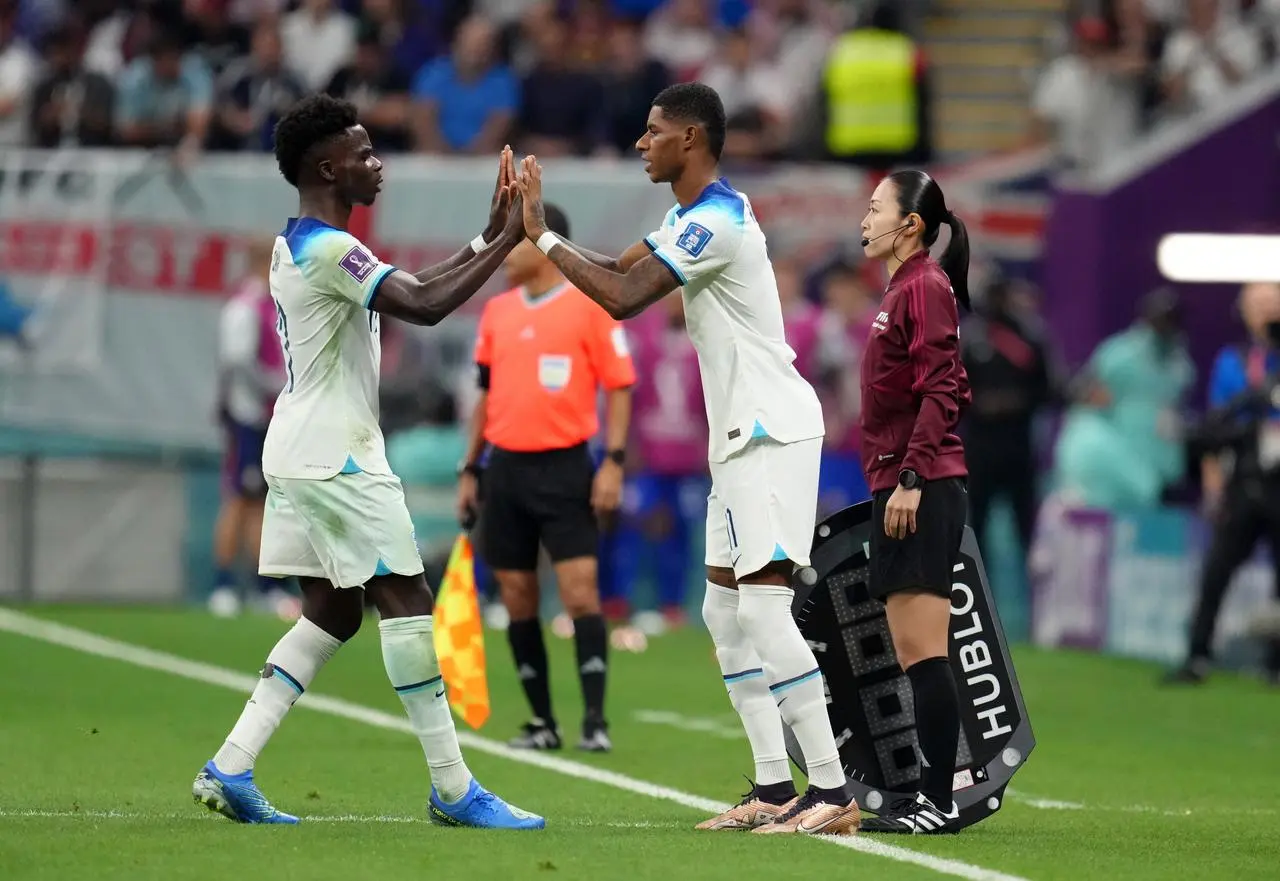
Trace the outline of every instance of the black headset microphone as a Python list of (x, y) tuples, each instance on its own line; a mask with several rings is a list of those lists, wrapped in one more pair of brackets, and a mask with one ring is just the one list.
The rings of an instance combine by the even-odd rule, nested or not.
[(899, 232), (905, 229), (909, 229), (913, 224), (909, 221), (907, 223), (895, 229), (886, 232), (871, 238), (863, 237), (860, 243), (863, 248), (867, 247), (870, 243), (888, 235)]

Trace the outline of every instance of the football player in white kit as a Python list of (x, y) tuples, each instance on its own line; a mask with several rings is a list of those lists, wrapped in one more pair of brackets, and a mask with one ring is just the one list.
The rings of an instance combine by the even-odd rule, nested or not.
[[(654, 99), (645, 132), (636, 145), (651, 180), (670, 184), (677, 201), (656, 231), (615, 259), (589, 252), (548, 232), (542, 216), (541, 170), (533, 156), (525, 158), (517, 181), (524, 203), (525, 232), (574, 284), (616, 318), (627, 318), (681, 287), (689, 336), (697, 349), (710, 429), (709, 458), (712, 481), (707, 524), (707, 587), (703, 612), (733, 706), (742, 718), (753, 752), (757, 779), (739, 805), (700, 824), (700, 828), (832, 834), (851, 834), (859, 825), (859, 810), (849, 790), (827, 713), (823, 682), (815, 657), (792, 618), (790, 580), (796, 565), (807, 565), (815, 525), (823, 420), (817, 394), (792, 365), (796, 355), (785, 342), (781, 307), (766, 242), (746, 197), (717, 175), (725, 134), (725, 112), (716, 91), (700, 83), (685, 83), (667, 88)], [(782, 719), (790, 725), (804, 755), (809, 787), (797, 797), (785, 749)]]
[(262, 464), (268, 486), (259, 569), (266, 576), (297, 576), (304, 595), (303, 616), (270, 652), (255, 691), (222, 747), (199, 773), (192, 787), (196, 801), (238, 822), (294, 824), (299, 818), (274, 809), (253, 781), (255, 760), (288, 711), (322, 667), (360, 627), (366, 590), (380, 612), (379, 630), (385, 668), (424, 750), (431, 778), (428, 815), (437, 824), (495, 828), (541, 829), (544, 819), (509, 805), (477, 784), (462, 758), (433, 643), (433, 605), (400, 483), (387, 464), (379, 422), (380, 312), (417, 324), (435, 324), (479, 290), (522, 236), (519, 209), (512, 211), (514, 166), (509, 147), (503, 150), (488, 228), (469, 245), (445, 262), (413, 275), (381, 262), (346, 229), (353, 204), (371, 205), (382, 185), (381, 165), (352, 104), (319, 94), (298, 102), (276, 126), (275, 152), (282, 175), (299, 191), (299, 210), (276, 239), (269, 273), (287, 374), (267, 434)]

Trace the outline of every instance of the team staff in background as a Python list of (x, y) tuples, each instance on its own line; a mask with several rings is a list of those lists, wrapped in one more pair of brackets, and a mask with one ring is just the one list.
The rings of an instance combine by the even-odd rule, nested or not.
[[(966, 374), (960, 359), (957, 300), (968, 309), (969, 242), (964, 224), (947, 208), (940, 186), (924, 172), (911, 170), (893, 173), (877, 186), (862, 224), (862, 243), (866, 257), (886, 263), (890, 280), (870, 332), (861, 367), (863, 464), (874, 501), (870, 548), (870, 593), (885, 602), (887, 619), (899, 663), (912, 683), (918, 740), (923, 757), (919, 795), (899, 800), (877, 818), (863, 820), (863, 832), (935, 834), (948, 831), (948, 824), (959, 816), (951, 792), (960, 728), (959, 696), (948, 655), (952, 572), (959, 555), (967, 513), (965, 449), (954, 429), (971, 398)], [(952, 230), (948, 246), (936, 263), (929, 253), (944, 223)]]
[[(550, 697), (547, 656), (539, 610), (538, 556), (541, 543), (553, 563), (563, 605), (572, 620), (584, 709), (580, 750), (603, 752), (611, 749), (604, 709), (607, 665), (607, 634), (598, 591), (598, 517), (610, 516), (620, 507), (626, 443), (635, 373), (622, 326), (565, 280), (552, 263), (527, 239), (510, 252), (504, 265), (509, 280), (518, 286), (487, 303), (480, 322), (475, 356), (481, 393), (472, 417), (467, 452), (459, 474), (459, 515), (466, 521), (479, 504), (478, 547), (485, 564), (493, 570), (510, 619), (508, 636), (517, 670), (534, 716), (510, 745), (530, 749), (559, 749), (561, 740)], [(587, 443), (598, 431), (597, 401), (600, 387), (606, 389), (605, 456), (596, 470)], [(561, 209), (546, 205), (549, 227), (567, 239), (569, 224)], [(487, 443), (490, 448), (481, 479), (481, 457)]]
[(1016, 308), (1017, 281), (1001, 278), (990, 284), (975, 316), (965, 323), (961, 346), (962, 360), (971, 384), (975, 404), (965, 420), (972, 526), (984, 553), (987, 522), (993, 501), (1004, 495), (1010, 503), (1024, 554), (1030, 553), (1037, 509), (1033, 432), (1036, 414), (1053, 400), (1054, 390), (1046, 347), (1039, 326)]
[(704, 529), (709, 481), (707, 474), (708, 429), (696, 351), (687, 334), (682, 296), (670, 293), (661, 305), (628, 322), (628, 335), (637, 369), (643, 378), (635, 392), (631, 450), (637, 454), (629, 464), (622, 513), (610, 547), (615, 604), (628, 611), (631, 592), (647, 571), (652, 576), (663, 625), (677, 627), (685, 624), (685, 596), (691, 568), (697, 563), (697, 530)]
[[(248, 250), (248, 272), (222, 310), (219, 329), (218, 418), (225, 437), (222, 496), (214, 533), (214, 588), (209, 598), (209, 609), (218, 616), (236, 615), (241, 609), (241, 595), (234, 568), (240, 552), (257, 567), (267, 486), (262, 467), (263, 446), (275, 400), (285, 386), (285, 363), (276, 328), (277, 310), (266, 280), (272, 253), (271, 240), (253, 239)], [(258, 575), (259, 605), (292, 621), (300, 612), (297, 601), (284, 590), (280, 580)]]
[[(1196, 606), (1190, 629), (1188, 654), (1183, 664), (1165, 676), (1169, 683), (1201, 684), (1211, 669), (1213, 636), (1226, 592), (1236, 571), (1252, 555), (1260, 539), (1266, 538), (1275, 570), (1273, 589), (1280, 598), (1280, 408), (1242, 404), (1241, 397), (1267, 389), (1280, 373), (1280, 283), (1253, 283), (1242, 288), (1238, 309), (1250, 335), (1248, 344), (1225, 347), (1216, 358), (1208, 389), (1210, 409), (1231, 412), (1230, 422), (1248, 430), (1243, 442), (1232, 450), (1214, 450), (1202, 460), (1202, 484), (1206, 508), (1214, 524), (1213, 536), (1203, 564)], [(1280, 642), (1269, 643), (1265, 660), (1266, 678), (1273, 684), (1280, 685)]]

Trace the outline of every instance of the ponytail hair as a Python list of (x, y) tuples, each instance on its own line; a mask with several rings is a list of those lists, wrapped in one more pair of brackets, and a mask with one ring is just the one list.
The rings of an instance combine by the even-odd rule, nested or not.
[(970, 258), (970, 247), (967, 229), (964, 223), (947, 208), (943, 192), (935, 180), (922, 170), (903, 170), (891, 174), (888, 180), (895, 184), (901, 214), (904, 218), (913, 213), (920, 216), (924, 224), (922, 242), (926, 249), (935, 244), (941, 225), (946, 224), (951, 230), (949, 243), (937, 262), (950, 281), (956, 299), (966, 311), (971, 311), (968, 277)]
[(966, 311), (972, 311), (968, 282), (968, 273), (970, 261), (970, 247), (967, 229), (962, 220), (949, 211), (945, 220), (951, 231), (951, 235), (946, 248), (938, 260), (939, 265), (948, 277), (957, 300)]

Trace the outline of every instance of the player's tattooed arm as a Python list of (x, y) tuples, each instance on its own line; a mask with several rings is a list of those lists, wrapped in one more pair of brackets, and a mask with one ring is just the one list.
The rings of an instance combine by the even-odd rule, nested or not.
[(502, 263), (506, 256), (523, 237), (521, 204), (513, 186), (511, 210), (502, 233), (493, 244), (462, 265), (437, 276), (422, 280), (406, 272), (397, 270), (389, 274), (378, 288), (369, 308), (413, 324), (434, 325), (458, 308), (480, 290)]
[(636, 243), (626, 249), (620, 257), (614, 258), (584, 248), (579, 245), (565, 242), (587, 260), (597, 266), (615, 272), (625, 273), (636, 263), (651, 252), (643, 242)]
[(552, 247), (548, 256), (572, 284), (605, 309), (611, 317), (621, 320), (633, 317), (678, 287), (679, 282), (665, 264), (650, 255), (645, 256), (625, 273), (614, 272), (589, 262), (571, 246), (559, 244)]
[[(651, 255), (642, 243), (631, 247), (622, 257), (630, 263), (622, 272), (598, 263), (583, 254), (577, 246), (553, 234), (555, 242), (546, 252), (549, 258), (560, 270), (567, 280), (604, 308), (613, 318), (621, 320), (635, 315), (679, 286), (680, 282), (671, 270)], [(525, 234), (536, 244), (548, 233), (541, 193), (541, 169), (534, 156), (524, 158), (517, 185), (521, 194)], [(638, 248), (644, 249), (644, 255), (634, 260)], [(622, 260), (615, 261), (621, 270)]]
[[(511, 186), (516, 179), (512, 149), (507, 145), (500, 151), (498, 175), (492, 199), (488, 223), (481, 235), (487, 249), (500, 237), (507, 222), (513, 190)], [(443, 275), (464, 265), (479, 254), (472, 242), (467, 245), (444, 261), (414, 273), (414, 277), (422, 283)]]

